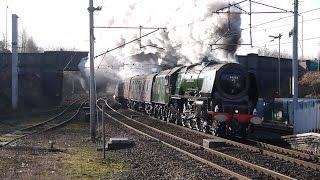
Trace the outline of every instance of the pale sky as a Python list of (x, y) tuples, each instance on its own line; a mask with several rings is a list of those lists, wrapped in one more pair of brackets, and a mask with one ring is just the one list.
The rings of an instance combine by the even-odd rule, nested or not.
[[(1, 37), (5, 35), (6, 9), (8, 5), (8, 41), (11, 42), (11, 14), (17, 14), (19, 17), (19, 30), (25, 29), (28, 34), (33, 37), (36, 43), (43, 48), (60, 47), (64, 47), (68, 49), (72, 49), (89, 51), (88, 13), (87, 9), (89, 2), (88, 0), (0, 0), (0, 33)], [(136, 26), (155, 26), (162, 27), (166, 26), (166, 22), (162, 17), (168, 12), (172, 13), (175, 9), (170, 7), (170, 0), (117, 0), (94, 0), (95, 6), (102, 6), (102, 12), (95, 12), (95, 26), (107, 26), (113, 18), (118, 23), (112, 25), (121, 26), (127, 25)], [(254, 49), (249, 46), (241, 46), (238, 50), (237, 54), (244, 54), (256, 51), (257, 48), (268, 47), (272, 49), (278, 49), (277, 41), (270, 42), (269, 35), (283, 34), (281, 50), (288, 53), (292, 52), (291, 38), (288, 37), (288, 33), (292, 29), (293, 17), (258, 26), (252, 30), (253, 34), (253, 41)], [(314, 11), (302, 14), (304, 19), (304, 55), (312, 57), (318, 56), (320, 49), (320, 0), (305, 0), (300, 3), (299, 12), (303, 12), (315, 9)], [(96, 55), (114, 47), (119, 43), (119, 33), (137, 33), (136, 31), (130, 30), (106, 30), (96, 29)], [(278, 14), (256, 14), (252, 16), (252, 26), (291, 15), (290, 13)], [(256, 0), (256, 1), (289, 10), (293, 10), (293, 0)], [(140, 8), (137, 12), (135, 21), (127, 22), (122, 20), (131, 15), (128, 12), (134, 3), (145, 3), (147, 8)], [(279, 11), (258, 5), (252, 5), (252, 12), (267, 11)], [(249, 30), (243, 30), (242, 35), (243, 43), (249, 43)], [(242, 15), (242, 29), (246, 29), (249, 23), (248, 19), (248, 15)], [(301, 22), (299, 25), (299, 40), (302, 36)], [(302, 41), (299, 44), (299, 55), (301, 55), (302, 45)], [(242, 8), (248, 10), (248, 3), (244, 3)], [(187, 23), (188, 19), (181, 18), (182, 24)], [(190, 9), (185, 13), (195, 13)], [(147, 24), (145, 22), (156, 22), (158, 23)], [(118, 17), (122, 21), (117, 21)], [(153, 21), (148, 20), (152, 17)], [(234, 1), (239, 2), (240, 0)]]

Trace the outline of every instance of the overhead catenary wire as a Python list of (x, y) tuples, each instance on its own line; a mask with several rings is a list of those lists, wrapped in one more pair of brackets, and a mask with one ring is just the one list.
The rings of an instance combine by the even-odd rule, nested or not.
[[(96, 56), (94, 57), (96, 58), (101, 56), (104, 55), (109, 52), (117, 49), (123, 47), (128, 44), (138, 40), (141, 40), (141, 37), (139, 37), (127, 43), (121, 45), (115, 48), (114, 48)], [(111, 27), (98, 26), (94, 28), (121, 28), (136, 29), (140, 29), (140, 27), (130, 27), (132, 26), (122, 27), (117, 26)], [(259, 1), (253, 1), (251, 2), (256, 3), (261, 5), (265, 5), (276, 9), (281, 10), (284, 12), (293, 12), (280, 8), (279, 8), (262, 3), (260, 3), (261, 0)], [(271, 21), (266, 22), (262, 23), (253, 26), (252, 28), (256, 28), (264, 24), (271, 23)], [(314, 9), (309, 10), (299, 13), (301, 14), (310, 12), (318, 10), (320, 8), (316, 8)], [(183, 25), (179, 25), (182, 26), (189, 26), (195, 23), (198, 23), (198, 21), (193, 21), (193, 22)], [(273, 22), (276, 21), (290, 17), (294, 16), (292, 15), (289, 16), (280, 18), (280, 19), (273, 20)], [(146, 29), (154, 29), (158, 30), (157, 28), (149, 27), (143, 27)], [(203, 41), (204, 40), (200, 40), (196, 42), (187, 43), (189, 44), (198, 43), (199, 41)], [(237, 5), (248, 0), (244, 0), (243, 1), (236, 3)], [(247, 29), (245, 28), (246, 29), (242, 29), (242, 31)], [(260, 12), (263, 13), (267, 13), (265, 12)], [(177, 26), (173, 27), (176, 28), (177, 28)], [(182, 44), (176, 46), (176, 47), (181, 45)], [(216, 44), (219, 45), (223, 45), (221, 44)], [(242, 44), (245, 45), (249, 45), (247, 44)], [(235, 6), (235, 4), (232, 5)], [(99, 64), (98, 68), (100, 66)], [(233, 34), (236, 35), (238, 34)], [(222, 38), (221, 36), (220, 39)], [(257, 32), (256, 30), (255, 32)], [(147, 46), (149, 46), (148, 44)], [(157, 46), (156, 48), (158, 48)]]
[(126, 46), (126, 45), (134, 42), (141, 39), (143, 37), (145, 37), (161, 29), (157, 29), (155, 30), (150, 32), (146, 34), (141, 36), (142, 37), (136, 38), (126, 43), (120, 45), (116, 47), (111, 49), (99, 54), (100, 55), (97, 55), (93, 58), (97, 58), (103, 55), (115, 50), (123, 47)]
[[(132, 40), (128, 42), (116, 47), (106, 51), (106, 52), (100, 54), (94, 57), (95, 59), (103, 55), (104, 56), (101, 60), (98, 66), (98, 70), (99, 69), (102, 62), (106, 54), (110, 52), (123, 47), (127, 45), (128, 44), (132, 43), (139, 40), (140, 42), (142, 38), (147, 36), (151, 34), (160, 30), (160, 29), (164, 30), (167, 28), (156, 28), (155, 30), (150, 32), (146, 34), (141, 36), (141, 35), (140, 33), (140, 37)], [(145, 48), (143, 47), (150, 46), (155, 48), (159, 48), (160, 47), (154, 46), (156, 45), (151, 45), (141, 46), (141, 45), (140, 43), (140, 48)], [(139, 28), (140, 30), (142, 26), (140, 26)], [(162, 48), (160, 48), (160, 49), (164, 49)]]
[(168, 28), (165, 27), (146, 27), (142, 26), (138, 27), (130, 26), (96, 26), (93, 28), (102, 29), (160, 29), (164, 30)]
[[(285, 25), (281, 24), (283, 25), (273, 26), (267, 28), (268, 30), (277, 28), (282, 27), (288, 26), (293, 24), (283, 24)], [(310, 21), (320, 20), (320, 18), (312, 18), (310, 19), (304, 20), (303, 23), (312, 22)], [(264, 31), (267, 29), (265, 28), (261, 28), (260, 30), (255, 30), (251, 32), (257, 32)], [(242, 34), (233, 34), (229, 36), (235, 36), (240, 35)], [(264, 41), (266, 40), (258, 40), (260, 41), (255, 41), (255, 43), (257, 42)], [(282, 33), (286, 34), (285, 33), (288, 31), (283, 31), (285, 32), (280, 32)], [(245, 29), (241, 29), (241, 31), (247, 30)], [(300, 24), (303, 22), (301, 21), (298, 23)]]
[[(270, 21), (263, 22), (259, 24), (257, 24), (251, 27), (252, 29), (256, 28), (263, 25), (278, 21), (288, 18), (293, 17), (293, 15), (288, 15), (290, 16), (281, 17), (277, 19), (270, 20)], [(316, 8), (309, 10), (301, 12), (300, 14), (299, 12), (299, 15), (311, 12), (318, 10), (320, 10), (320, 8)], [(250, 27), (247, 27), (242, 30), (246, 30), (250, 28)]]
[[(282, 27), (287, 27), (294, 24), (290, 23), (287, 23), (289, 24), (283, 24), (275, 26), (273, 26), (265, 28), (260, 28), (260, 30), (257, 30), (251, 32), (256, 32), (265, 31), (267, 28), (268, 30)], [(319, 18), (313, 18), (305, 20), (304, 19), (303, 23), (311, 22), (310, 21), (320, 20), (320, 16)], [(301, 24), (302, 22), (301, 20), (300, 22), (297, 23)], [(242, 32), (244, 30), (243, 28)]]
[[(216, 13), (218, 14), (222, 13), (235, 14), (246, 14), (250, 15), (253, 14), (257, 14), (274, 13), (293, 13), (293, 11), (289, 11), (285, 9), (273, 6), (267, 4), (261, 3), (258, 1), (254, 1), (250, 0), (250, 6), (251, 8), (251, 3), (253, 3), (261, 5), (275, 9), (280, 10), (282, 11), (265, 11), (251, 12), (253, 11), (248, 12), (237, 7), (236, 5), (237, 5), (246, 1), (248, 1), (249, 0), (245, 0), (234, 4), (230, 4), (227, 6), (219, 9), (212, 13)], [(242, 12), (238, 12), (222, 11), (224, 10), (231, 7), (232, 6), (237, 8), (241, 10), (242, 10)]]
[[(107, 54), (107, 53), (117, 49), (123, 47), (128, 44), (138, 40), (150, 34), (159, 30), (160, 29), (165, 29), (163, 28), (157, 28), (156, 30), (144, 35), (140, 38), (137, 38), (133, 40), (128, 42), (128, 43), (123, 44), (117, 47), (107, 51), (104, 53), (100, 54), (94, 57), (96, 58), (101, 56), (102, 55)], [(207, 38), (207, 39), (200, 40), (195, 42), (188, 43), (188, 44), (192, 44), (199, 43), (201, 41), (207, 40), (211, 38)], [(320, 8), (316, 8), (316, 9), (309, 10), (301, 13), (300, 14), (309, 12), (314, 11), (320, 9)], [(316, 20), (320, 19), (320, 18), (312, 18), (314, 19), (305, 20), (305, 22)], [(215, 45), (227, 45), (225, 44), (209, 44), (210, 46)], [(281, 27), (285, 25), (280, 25), (282, 26), (276, 26), (268, 28), (268, 29), (277, 27)], [(240, 34), (232, 34), (228, 36), (235, 36)], [(134, 27), (129, 27), (127, 28), (133, 28), (138, 29), (140, 28)], [(257, 32), (262, 30), (257, 30), (259, 31), (254, 31), (252, 32)], [(241, 44), (244, 45), (251, 45), (249, 44)], [(219, 41), (222, 37), (221, 37), (217, 40)], [(306, 40), (312, 40), (310, 39), (303, 39)], [(180, 44), (176, 46), (175, 47), (182, 45)], [(287, 17), (291, 17), (293, 16), (289, 16)], [(151, 28), (149, 29), (153, 29), (155, 28)], [(246, 29), (242, 29), (242, 31), (244, 30)], [(290, 42), (286, 42), (284, 43), (288, 43)], [(99, 64), (98, 68), (100, 66)], [(113, 27), (116, 28), (118, 27)], [(301, 23), (300, 21), (299, 23)], [(283, 44), (282, 42), (281, 44)], [(101, 62), (100, 63), (101, 65)]]
[(64, 72), (65, 70), (73, 60), (77, 53), (75, 51), (72, 56), (68, 62), (63, 69)]
[[(307, 41), (316, 39), (320, 39), (320, 35), (319, 37), (313, 37), (304, 39), (300, 39), (299, 42), (303, 41)], [(282, 44), (289, 44), (293, 42), (291, 41), (286, 41), (288, 42), (279, 43)], [(275, 46), (279, 44), (269, 44), (271, 45), (266, 45), (269, 46)], [(266, 43), (260, 43), (262, 44), (256, 44), (258, 45), (262, 45)]]
[[(250, 18), (249, 28), (250, 32), (250, 44), (241, 44), (244, 45), (251, 45), (251, 47), (253, 46), (252, 41), (253, 43), (252, 36), (252, 14), (263, 14), (268, 13), (266, 14), (273, 13), (293, 13), (293, 11), (289, 11), (285, 9), (276, 7), (271, 5), (266, 4), (259, 2), (251, 0), (244, 0), (242, 1), (237, 3), (231, 4), (229, 2), (229, 5), (219, 9), (212, 13), (216, 13), (218, 14), (223, 13), (227, 13), (229, 16), (228, 15), (229, 29), (230, 27), (230, 14), (248, 14)], [(272, 11), (266, 11), (252, 12), (252, 3), (257, 4), (275, 9), (280, 10), (282, 11), (276, 11), (270, 12)], [(241, 3), (245, 2), (248, 1), (249, 1), (249, 12), (237, 6), (238, 5)], [(234, 7), (240, 10), (240, 12), (231, 12), (229, 8)], [(211, 50), (213, 45), (217, 45), (215, 44), (209, 44), (210, 47), (211, 45)], [(228, 11), (222, 11), (226, 9), (228, 9)]]

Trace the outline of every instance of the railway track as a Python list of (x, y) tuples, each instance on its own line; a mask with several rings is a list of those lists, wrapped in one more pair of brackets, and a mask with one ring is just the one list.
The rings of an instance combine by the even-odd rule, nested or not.
[[(233, 140), (214, 136), (185, 127), (171, 123), (168, 123), (159, 119), (153, 117), (149, 117), (161, 123), (169, 125), (195, 133), (209, 139), (218, 139), (230, 145), (246, 149), (252, 152), (258, 153), (285, 161), (298, 164), (308, 168), (311, 168), (315, 170), (320, 171), (320, 167), (319, 162), (320, 160), (318, 156), (313, 154), (309, 154), (302, 152), (284, 148), (266, 143), (250, 139), (244, 139), (237, 137), (233, 138)], [(142, 116), (147, 116), (147, 115), (137, 111), (129, 110)]]
[(288, 176), (243, 160), (239, 158), (217, 151), (213, 149), (207, 148), (192, 140), (194, 137), (185, 138), (173, 133), (162, 130), (159, 129), (140, 122), (127, 116), (131, 114), (126, 111), (125, 115), (119, 112), (114, 109), (109, 105), (107, 105), (108, 109), (106, 115), (110, 118), (122, 124), (127, 127), (147, 136), (151, 138), (156, 139), (161, 142), (197, 160), (212, 166), (212, 167), (232, 176), (241, 179), (266, 179), (271, 177), (277, 179), (295, 179)]
[(44, 121), (29, 127), (23, 128), (14, 132), (5, 134), (0, 136), (0, 147), (8, 146), (10, 144), (14, 142), (23, 138), (25, 138), (35, 134), (41, 133), (54, 129), (63, 125), (73, 120), (80, 111), (82, 106), (85, 102), (83, 99), (77, 99), (64, 109), (64, 110), (50, 118)]

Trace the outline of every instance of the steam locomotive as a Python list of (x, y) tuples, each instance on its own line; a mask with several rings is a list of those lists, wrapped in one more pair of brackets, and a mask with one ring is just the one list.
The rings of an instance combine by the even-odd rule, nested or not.
[(161, 119), (188, 127), (199, 131), (208, 132), (218, 136), (233, 136), (238, 135), (246, 138), (247, 133), (253, 126), (262, 122), (262, 119), (255, 115), (255, 109), (258, 98), (258, 94), (256, 80), (254, 74), (247, 72), (245, 68), (239, 64), (235, 63), (211, 62), (199, 63), (188, 66), (178, 67), (162, 71), (160, 73), (145, 75), (139, 75), (126, 79), (118, 84), (115, 93), (115, 98), (123, 104), (135, 110), (143, 111), (148, 114)]

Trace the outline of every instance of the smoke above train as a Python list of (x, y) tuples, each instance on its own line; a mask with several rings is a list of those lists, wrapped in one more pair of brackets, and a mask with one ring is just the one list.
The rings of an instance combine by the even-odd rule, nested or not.
[[(102, 21), (96, 21), (95, 24), (102, 24), (108, 26), (123, 26), (166, 27), (166, 30), (160, 30), (143, 38), (141, 42), (136, 41), (95, 60), (96, 67), (100, 64), (104, 64), (98, 68), (108, 69), (107, 73), (116, 74), (121, 79), (139, 74), (145, 74), (160, 70), (157, 65), (173, 67), (179, 65), (188, 65), (201, 62), (203, 59), (219, 61), (235, 62), (234, 54), (241, 39), (241, 18), (240, 14), (215, 13), (216, 10), (227, 6), (230, 2), (223, 0), (177, 0), (173, 1), (167, 0), (160, 1), (152, 0), (148, 1), (134, 0), (113, 1), (105, 0), (104, 5), (105, 9), (99, 13), (99, 17), (104, 17)], [(119, 29), (105, 32), (96, 39), (97, 49), (106, 50), (123, 44), (139, 37), (139, 30)], [(79, 67), (84, 75), (89, 69), (89, 61), (80, 63)], [(231, 7), (230, 12), (239, 12), (239, 8)], [(143, 35), (153, 30), (142, 30)], [(221, 45), (208, 46), (213, 43)], [(145, 47), (141, 49), (140, 44)], [(99, 44), (103, 44), (102, 48)]]

